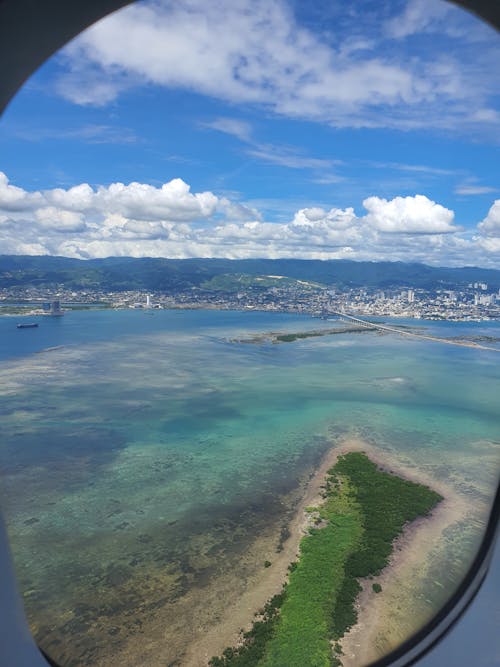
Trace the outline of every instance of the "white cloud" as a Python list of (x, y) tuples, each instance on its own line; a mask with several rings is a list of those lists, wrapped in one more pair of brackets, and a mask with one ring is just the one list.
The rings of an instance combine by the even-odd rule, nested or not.
[(498, 236), (500, 239), (500, 198), (494, 202), (489, 211), (486, 217), (478, 226), (479, 231), (484, 234), (494, 236)]
[(43, 200), (40, 193), (28, 193), (19, 187), (11, 185), (6, 175), (2, 172), (0, 172), (0, 210), (7, 211), (14, 211), (30, 209), (35, 207), (40, 204)]
[(364, 220), (375, 228), (382, 232), (389, 233), (434, 234), (452, 233), (458, 229), (451, 224), (454, 218), (454, 213), (422, 195), (416, 195), (412, 197), (397, 197), (389, 201), (373, 196), (364, 200), (363, 205), (369, 211)]
[(93, 189), (87, 184), (82, 184), (66, 190), (59, 188), (55, 188), (44, 193), (46, 200), (55, 206), (70, 210), (81, 211), (92, 208), (95, 196)]
[(317, 183), (323, 185), (327, 185), (336, 184), (345, 181), (345, 177), (332, 173), (325, 173), (320, 176), (316, 178), (312, 179), (312, 182)]
[(368, 164), (376, 168), (394, 170), (399, 171), (421, 173), (425, 175), (438, 176), (456, 175), (458, 170), (453, 170), (426, 165), (401, 163), (395, 162), (388, 162), (368, 161)]
[(386, 22), (385, 29), (388, 35), (396, 39), (401, 39), (422, 32), (433, 32), (438, 31), (443, 32), (447, 28), (445, 19), (452, 9), (446, 2), (441, 2), (434, 0), (410, 0), (402, 13), (393, 17)]
[(456, 194), (465, 196), (485, 194), (498, 191), (498, 189), (490, 186), (482, 186), (477, 184), (471, 183), (465, 183), (456, 186), (455, 190), (454, 190)]
[(231, 220), (261, 220), (262, 218), (261, 214), (256, 208), (247, 206), (237, 202), (232, 201), (226, 197), (219, 198), (218, 208), (225, 216), (227, 218)]
[[(182, 0), (178, 2), (165, 0), (132, 5), (104, 19), (86, 31), (66, 48), (59, 60), (64, 70), (58, 83), (59, 93), (76, 104), (105, 105), (129, 87), (149, 84), (192, 91), (237, 104), (260, 105), (281, 115), (319, 120), (342, 127), (427, 127), (454, 128), (459, 124), (481, 124), (496, 86), (492, 79), (488, 48), (481, 50), (480, 58), (488, 61), (478, 68), (467, 55), (460, 61), (439, 46), (402, 53), (396, 39), (434, 28), (438, 22), (452, 36), (455, 23), (449, 18), (464, 13), (442, 1), (410, 2), (402, 15), (389, 22), (373, 45), (374, 34), (353, 35), (339, 23), (320, 33), (299, 25), (293, 12), (284, 0)], [(212, 125), (248, 141), (247, 127), (221, 118)], [(476, 49), (470, 54), (475, 60), (479, 57)], [(500, 122), (489, 114), (488, 122)], [(348, 48), (357, 44), (363, 48)]]
[(333, 160), (304, 156), (293, 150), (282, 146), (264, 145), (258, 147), (249, 149), (245, 152), (250, 156), (268, 163), (284, 167), (295, 169), (328, 169), (333, 166), (334, 162)]
[(444, 265), (478, 264), (484, 266), (497, 266), (500, 247), (500, 200), (494, 203), (474, 237), (452, 225), (453, 212), (421, 195), (389, 200), (373, 196), (364, 201), (367, 215), (357, 216), (353, 208), (302, 207), (286, 219), (275, 222), (267, 220), (255, 208), (225, 196), (218, 196), (212, 192), (193, 193), (184, 181), (175, 179), (157, 188), (144, 183), (116, 184), (94, 188), (85, 183), (71, 188), (29, 192), (10, 184), (6, 176), (0, 172), (0, 194), (9, 188), (10, 197), (0, 197), (0, 254), (50, 254), (84, 258), (114, 256), (187, 258), (192, 257), (291, 257), (317, 259), (350, 258), (354, 259), (420, 261)]
[(492, 268), (498, 268), (498, 258), (498, 254), (500, 254), (500, 236), (496, 236), (494, 237), (478, 237), (476, 240), (478, 246), (489, 254), (497, 258), (497, 260), (493, 265), (492, 263)]
[(114, 183), (106, 188), (99, 188), (94, 197), (95, 204), (99, 209), (137, 219), (164, 219), (178, 221), (191, 220), (207, 217), (214, 213), (218, 201), (216, 196), (210, 192), (191, 194), (189, 185), (177, 178), (157, 188), (151, 185), (133, 182), (128, 185), (121, 183)]
[(138, 142), (138, 138), (131, 128), (101, 124), (87, 124), (79, 127), (67, 128), (56, 127), (52, 128), (48, 127), (40, 127), (28, 125), (20, 125), (14, 124), (11, 128), (12, 135), (19, 139), (32, 142), (45, 141), (71, 140), (82, 141), (88, 144), (132, 144)]
[(344, 230), (352, 226), (356, 219), (353, 208), (351, 207), (344, 210), (333, 208), (327, 211), (319, 207), (306, 208), (300, 209), (295, 215), (292, 224), (294, 227), (311, 228), (327, 227), (332, 230)]
[(470, 114), (470, 120), (474, 122), (487, 123), (498, 123), (500, 119), (500, 114), (497, 110), (490, 108), (481, 108), (474, 111)]
[(72, 211), (59, 209), (51, 206), (37, 209), (34, 213), (36, 219), (42, 229), (47, 230), (53, 230), (60, 233), (84, 231), (86, 226), (82, 214)]
[(213, 120), (201, 123), (203, 127), (211, 128), (236, 137), (243, 141), (247, 142), (251, 140), (252, 129), (250, 124), (244, 121), (238, 119), (225, 117), (221, 117)]
[(265, 162), (283, 167), (295, 169), (304, 169), (323, 170), (331, 168), (335, 164), (341, 164), (339, 160), (316, 158), (306, 155), (298, 148), (293, 146), (262, 143), (255, 140), (252, 135), (252, 128), (249, 123), (233, 118), (220, 118), (210, 122), (203, 122), (202, 126), (211, 128), (236, 137), (248, 145), (244, 152), (249, 156)]

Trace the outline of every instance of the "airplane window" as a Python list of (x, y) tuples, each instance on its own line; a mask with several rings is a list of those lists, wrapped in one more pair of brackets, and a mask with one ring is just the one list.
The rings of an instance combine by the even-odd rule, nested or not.
[(498, 483), (500, 466), (500, 193), (497, 146), (500, 121), (497, 33), (474, 16), (445, 1), (344, 2), (153, 0), (131, 4), (87, 29), (43, 65), (12, 101), (0, 125), (0, 498), (26, 614), (37, 645), (60, 667), (105, 666), (273, 667), (364, 666), (385, 658), (437, 616), (461, 585), (483, 541)]

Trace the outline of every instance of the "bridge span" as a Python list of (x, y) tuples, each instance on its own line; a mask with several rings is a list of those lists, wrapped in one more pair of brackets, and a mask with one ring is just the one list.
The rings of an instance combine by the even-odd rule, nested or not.
[(409, 336), (457, 346), (468, 347), (496, 352), (500, 352), (500, 349), (477, 343), (473, 341), (457, 340), (453, 340), (448, 338), (444, 338), (402, 329), (392, 326), (359, 318), (340, 311), (331, 311), (331, 314), (344, 321), (353, 322), (364, 327), (397, 334), (405, 336)]

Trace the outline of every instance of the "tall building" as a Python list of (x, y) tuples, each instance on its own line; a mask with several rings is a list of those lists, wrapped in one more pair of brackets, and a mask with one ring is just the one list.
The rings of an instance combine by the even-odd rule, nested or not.
[(55, 300), (51, 302), (50, 309), (50, 315), (53, 316), (60, 316), (64, 315), (64, 311), (61, 309), (60, 302), (59, 300)]

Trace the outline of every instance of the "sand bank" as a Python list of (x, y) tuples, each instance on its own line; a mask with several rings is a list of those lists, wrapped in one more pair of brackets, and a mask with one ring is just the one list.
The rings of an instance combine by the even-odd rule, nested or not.
[[(357, 600), (358, 622), (341, 642), (343, 650), (342, 662), (344, 667), (360, 667), (368, 664), (386, 654), (419, 629), (435, 613), (435, 601), (427, 600), (424, 594), (425, 581), (433, 562), (441, 556), (447, 540), (446, 529), (470, 516), (470, 501), (450, 486), (439, 481), (422, 471), (399, 462), (395, 456), (387, 456), (369, 444), (357, 439), (348, 439), (341, 445), (342, 452), (364, 450), (373, 461), (386, 470), (411, 481), (427, 485), (441, 494), (444, 498), (428, 517), (422, 517), (409, 524), (394, 544), (389, 564), (377, 578), (361, 581), (363, 589)], [(382, 586), (382, 593), (373, 593), (372, 586), (376, 581)], [(442, 602), (454, 591), (442, 589)]]
[[(385, 654), (415, 632), (435, 610), (430, 601), (421, 599), (420, 587), (425, 579), (429, 563), (439, 555), (440, 548), (447, 539), (443, 534), (447, 528), (467, 517), (470, 511), (470, 501), (450, 486), (437, 480), (430, 475), (399, 460), (397, 456), (389, 455), (359, 438), (351, 437), (343, 440), (326, 455), (320, 467), (311, 478), (290, 527), (291, 535), (282, 552), (274, 557), (272, 566), (255, 579), (241, 599), (231, 602), (223, 619), (208, 632), (202, 640), (191, 645), (184, 664), (190, 667), (205, 667), (209, 658), (220, 653), (227, 646), (236, 644), (241, 629), (249, 630), (256, 610), (260, 609), (269, 598), (280, 591), (287, 577), (289, 563), (298, 557), (300, 540), (307, 531), (309, 518), (304, 508), (321, 503), (321, 488), (327, 472), (336, 462), (340, 455), (354, 451), (364, 451), (381, 468), (411, 481), (427, 485), (441, 494), (444, 499), (429, 516), (413, 521), (395, 542), (389, 564), (377, 579), (362, 582), (363, 590), (358, 599), (358, 622), (341, 642), (344, 653), (342, 660), (344, 667), (360, 667)], [(382, 593), (373, 593), (372, 584), (376, 581), (382, 585)]]
[[(154, 621), (143, 628), (143, 641), (132, 641), (105, 664), (132, 667), (139, 663), (150, 666), (166, 663), (186, 667), (206, 667), (210, 658), (221, 653), (227, 646), (236, 646), (241, 636), (241, 630), (249, 630), (256, 614), (272, 596), (280, 592), (287, 578), (289, 564), (297, 559), (301, 540), (310, 524), (310, 517), (305, 511), (306, 507), (319, 505), (322, 501), (321, 494), (327, 471), (334, 465), (340, 455), (354, 451), (363, 451), (382, 468), (412, 481), (424, 484), (439, 492), (444, 498), (431, 515), (412, 522), (395, 544), (390, 563), (379, 577), (366, 583), (358, 601), (359, 616), (358, 623), (343, 640), (343, 667), (360, 667), (385, 653), (413, 633), (425, 621), (432, 609), (428, 604), (421, 604), (419, 585), (425, 578), (427, 568), (443, 539), (443, 531), (467, 515), (469, 501), (449, 486), (439, 482), (424, 472), (405, 463), (395, 454), (387, 454), (359, 438), (350, 437), (339, 441), (325, 456), (320, 466), (302, 486), (294, 515), (289, 525), (290, 537), (284, 542), (282, 552), (276, 553), (277, 526), (270, 526), (268, 533), (260, 536), (245, 554), (241, 569), (247, 573), (243, 577), (238, 571), (227, 573), (201, 590), (195, 588), (178, 601), (174, 609), (163, 609)], [(382, 585), (382, 593), (374, 594), (371, 586), (375, 580)], [(267, 569), (263, 566), (265, 559), (272, 563)]]
[(248, 630), (251, 626), (256, 612), (263, 607), (269, 598), (280, 592), (287, 578), (289, 564), (297, 559), (301, 540), (310, 524), (310, 517), (305, 511), (306, 507), (321, 504), (321, 487), (324, 483), (327, 472), (336, 462), (340, 451), (336, 448), (327, 453), (320, 466), (311, 477), (293, 519), (289, 525), (290, 537), (285, 541), (281, 552), (268, 554), (272, 564), (248, 582), (247, 590), (240, 599), (228, 601), (228, 605), (224, 616), (219, 623), (210, 628), (202, 638), (191, 645), (182, 663), (188, 667), (205, 667), (212, 656), (219, 655), (228, 646), (235, 646), (238, 642), (241, 629)]

